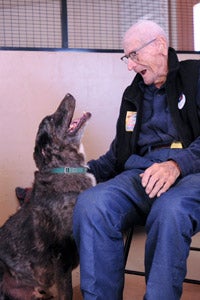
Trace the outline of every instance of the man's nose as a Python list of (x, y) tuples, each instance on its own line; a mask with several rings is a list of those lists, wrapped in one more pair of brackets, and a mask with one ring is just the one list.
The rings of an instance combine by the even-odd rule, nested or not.
[(137, 65), (137, 62), (133, 60), (130, 58), (128, 60), (127, 66), (129, 71), (132, 71), (133, 70), (134, 72)]

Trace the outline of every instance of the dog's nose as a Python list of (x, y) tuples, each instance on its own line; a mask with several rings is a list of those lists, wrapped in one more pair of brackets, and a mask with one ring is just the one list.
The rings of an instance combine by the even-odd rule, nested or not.
[(72, 96), (69, 92), (68, 94), (67, 92), (66, 97), (71, 97)]

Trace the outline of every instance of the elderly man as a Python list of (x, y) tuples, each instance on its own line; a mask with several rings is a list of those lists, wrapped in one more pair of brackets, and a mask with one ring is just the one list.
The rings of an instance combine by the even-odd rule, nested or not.
[(74, 234), (80, 255), (81, 289), (85, 300), (119, 300), (123, 298), (124, 275), (124, 256), (123, 231), (136, 224), (145, 224), (147, 235), (145, 254), (146, 292), (144, 298), (148, 300), (175, 300), (180, 299), (182, 292), (182, 285), (186, 272), (186, 263), (190, 247), (191, 237), (200, 230), (200, 62), (196, 60), (191, 60), (179, 62), (175, 50), (169, 47), (167, 37), (162, 28), (152, 21), (140, 21), (132, 26), (126, 33), (123, 42), (125, 55), (121, 59), (127, 63), (128, 69), (137, 73), (132, 83), (125, 91), (123, 95), (117, 126), (116, 135), (108, 152), (96, 160), (91, 160), (89, 164), (90, 170), (96, 177), (98, 184), (94, 187), (82, 193), (77, 202), (74, 213)]

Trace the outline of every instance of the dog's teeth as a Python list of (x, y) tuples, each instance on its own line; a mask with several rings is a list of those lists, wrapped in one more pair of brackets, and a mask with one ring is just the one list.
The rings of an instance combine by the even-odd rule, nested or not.
[(72, 121), (70, 125), (68, 130), (71, 131), (73, 131), (76, 127), (79, 122), (80, 119), (75, 119), (77, 120)]

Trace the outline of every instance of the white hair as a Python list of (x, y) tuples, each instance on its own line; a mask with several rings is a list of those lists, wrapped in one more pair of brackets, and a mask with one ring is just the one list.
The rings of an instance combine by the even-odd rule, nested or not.
[(161, 26), (154, 22), (155, 21), (145, 20), (141, 20), (131, 26), (126, 32), (123, 39), (123, 46), (133, 38), (141, 42), (142, 43), (148, 42), (148, 40), (151, 40), (159, 36), (163, 37), (168, 45), (168, 39), (167, 35)]

